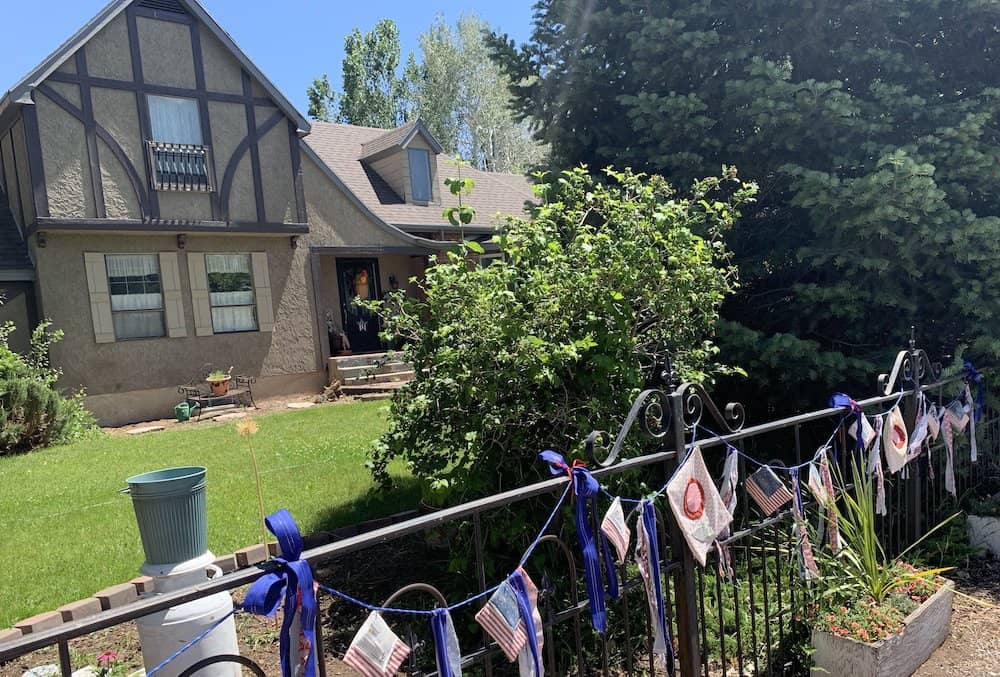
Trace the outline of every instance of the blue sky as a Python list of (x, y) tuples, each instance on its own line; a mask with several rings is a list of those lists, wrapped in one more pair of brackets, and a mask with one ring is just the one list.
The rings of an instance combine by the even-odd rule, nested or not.
[[(258, 66), (304, 114), (308, 108), (304, 91), (315, 76), (326, 72), (339, 89), (344, 36), (356, 26), (367, 32), (381, 18), (392, 18), (399, 24), (404, 62), (408, 51), (418, 51), (418, 37), (440, 13), (451, 24), (463, 13), (477, 13), (492, 25), (524, 42), (530, 33), (533, 0), (281, 0), (264, 3), (260, 0), (200, 0), (206, 8)], [(5, 1), (0, 58), (0, 93), (4, 92), (102, 8), (107, 0), (35, 0), (28, 2)]]

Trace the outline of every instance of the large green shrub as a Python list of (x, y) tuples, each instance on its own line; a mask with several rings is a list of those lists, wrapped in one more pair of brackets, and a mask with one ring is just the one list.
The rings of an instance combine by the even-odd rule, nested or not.
[(51, 330), (49, 322), (43, 322), (33, 331), (30, 351), (24, 356), (9, 348), (8, 339), (15, 326), (11, 322), (0, 326), (0, 455), (26, 451), (72, 440), (95, 428), (94, 418), (82, 405), (82, 392), (67, 397), (55, 386), (61, 372), (51, 366), (48, 358), (50, 345), (62, 339), (63, 333), (59, 330)]
[(592, 428), (616, 429), (635, 395), (648, 379), (656, 362), (668, 354), (685, 378), (702, 379), (719, 368), (710, 338), (721, 303), (736, 281), (721, 234), (736, 219), (738, 206), (752, 197), (756, 187), (738, 182), (735, 171), (727, 168), (722, 177), (695, 182), (691, 197), (680, 197), (662, 178), (608, 170), (600, 182), (579, 167), (535, 188), (540, 204), (527, 219), (507, 218), (495, 238), (504, 259), (482, 267), (470, 255), (482, 249), (475, 243), (466, 243), (429, 268), (419, 284), (420, 298), (397, 296), (373, 305), (383, 317), (387, 335), (404, 343), (406, 357), (415, 367), (416, 379), (392, 399), (389, 430), (376, 443), (371, 462), (375, 477), (387, 481), (386, 466), (393, 457), (402, 458), (439, 498), (466, 498), (512, 487), (539, 472), (536, 454), (545, 447), (571, 451)]

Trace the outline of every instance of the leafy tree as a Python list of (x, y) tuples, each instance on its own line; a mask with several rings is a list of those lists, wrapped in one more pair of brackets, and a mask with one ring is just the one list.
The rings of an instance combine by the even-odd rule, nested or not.
[(507, 38), (493, 36), (494, 55), (511, 77), (515, 105), (521, 117), (537, 121), (537, 137), (551, 146), (554, 163), (629, 166), (684, 182), (729, 162), (760, 184), (760, 198), (729, 239), (741, 272), (741, 292), (726, 304), (719, 340), (728, 359), (751, 368), (754, 385), (792, 384), (813, 403), (836, 384), (871, 390), (870, 374), (883, 367), (916, 324), (920, 344), (937, 356), (966, 343), (972, 356), (994, 361), (1000, 354), (1000, 193), (995, 188), (1000, 155), (1000, 73), (996, 53), (1000, 9), (978, 0), (849, 1), (842, 3), (712, 0), (602, 0), (540, 0), (531, 42), (518, 48)]
[(392, 19), (383, 19), (376, 23), (372, 31), (364, 34), (356, 27), (345, 39), (345, 55), (342, 66), (344, 91), (338, 98), (334, 93), (326, 75), (316, 79), (307, 91), (310, 102), (309, 114), (315, 119), (329, 122), (335, 101), (338, 106), (337, 121), (349, 124), (386, 128), (396, 127), (406, 120), (405, 85), (397, 75), (400, 59), (400, 46), (398, 28)]
[(332, 108), (336, 99), (336, 95), (331, 86), (327, 74), (323, 74), (321, 77), (314, 79), (313, 84), (307, 88), (307, 96), (309, 100), (308, 114), (312, 119), (329, 123), (332, 119)]
[[(678, 195), (663, 179), (607, 170), (601, 183), (581, 168), (559, 174), (555, 181), (535, 186), (541, 203), (527, 219), (508, 217), (494, 239), (504, 257), (488, 266), (475, 265), (468, 259), (483, 248), (476, 242), (464, 243), (411, 282), (421, 287), (420, 297), (395, 296), (366, 304), (381, 314), (388, 337), (403, 339), (406, 359), (415, 366), (415, 379), (391, 401), (390, 429), (380, 438), (371, 456), (374, 475), (384, 482), (389, 461), (401, 457), (430, 490), (452, 499), (467, 498), (510, 487), (538, 473), (537, 452), (545, 447), (573, 450), (593, 428), (616, 429), (634, 396), (650, 378), (665, 349), (686, 378), (702, 379), (719, 368), (710, 336), (722, 300), (733, 286), (733, 270), (721, 238), (755, 188), (740, 183), (731, 169), (721, 177), (696, 181), (690, 198)], [(451, 180), (452, 191), (463, 194), (470, 186), (466, 179)], [(463, 222), (461, 209), (450, 216)]]
[(412, 54), (407, 64), (406, 75), (414, 115), (420, 117), (450, 154), (459, 154), (479, 169), (504, 172), (520, 172), (541, 162), (544, 156), (542, 146), (531, 139), (527, 126), (515, 120), (510, 106), (509, 79), (491, 59), (485, 37), (489, 30), (488, 24), (476, 15), (462, 15), (453, 29), (439, 16), (431, 28), (419, 37), (423, 61), (418, 64)]

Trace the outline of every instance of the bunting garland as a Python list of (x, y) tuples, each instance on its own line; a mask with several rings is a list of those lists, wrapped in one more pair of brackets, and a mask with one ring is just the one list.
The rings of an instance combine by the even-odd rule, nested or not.
[(439, 677), (462, 677), (461, 662), (461, 652), (451, 616), (446, 608), (438, 608), (433, 611), (431, 621), (432, 635), (434, 639), (437, 670)]
[(804, 515), (804, 510), (799, 481), (799, 468), (793, 468), (791, 472), (794, 496), (792, 504), (794, 522), (797, 535), (797, 549), (799, 556), (801, 573), (804, 579), (812, 580), (820, 576), (808, 534), (808, 530)]
[[(792, 466), (761, 463), (724, 441), (727, 453), (718, 485), (710, 476), (699, 446), (692, 441), (690, 452), (660, 490), (639, 501), (609, 494), (579, 459), (571, 464), (551, 449), (540, 454), (553, 475), (565, 475), (569, 482), (540, 533), (525, 552), (518, 567), (500, 584), (459, 603), (430, 611), (372, 606), (329, 587), (314, 584), (309, 563), (301, 559), (302, 540), (293, 518), (283, 509), (264, 520), (278, 540), (282, 556), (274, 558), (275, 567), (252, 584), (242, 607), (251, 612), (272, 615), (283, 603), (284, 615), (280, 638), (282, 677), (315, 677), (317, 673), (315, 644), (316, 590), (324, 590), (371, 611), (349, 646), (343, 661), (366, 677), (389, 677), (397, 672), (412, 650), (385, 622), (382, 613), (423, 614), (429, 616), (438, 674), (442, 677), (462, 677), (462, 655), (451, 614), (454, 609), (489, 596), (475, 618), (511, 663), (517, 660), (520, 677), (544, 677), (542, 654), (544, 635), (537, 588), (523, 567), (572, 492), (574, 503), (574, 520), (581, 551), (592, 623), (597, 632), (607, 632), (606, 595), (619, 596), (618, 567), (626, 563), (632, 538), (622, 501), (638, 503), (634, 558), (644, 585), (653, 631), (653, 652), (658, 663), (674, 674), (674, 648), (664, 600), (655, 499), (664, 493), (675, 521), (695, 561), (705, 567), (708, 554), (715, 547), (720, 577), (734, 577), (731, 554), (724, 541), (730, 536), (740, 477), (740, 455), (759, 467), (744, 480), (745, 490), (767, 517), (790, 502), (795, 543), (802, 576), (809, 581), (820, 575), (809, 533), (800, 480), (801, 470), (808, 468), (807, 485), (819, 507), (831, 552), (842, 550), (836, 491), (831, 472), (831, 443), (848, 420), (856, 449), (867, 450), (868, 474), (876, 481), (876, 514), (887, 514), (882, 455), (891, 473), (897, 473), (927, 448), (930, 463), (930, 443), (943, 435), (946, 450), (945, 489), (955, 495), (954, 436), (970, 426), (972, 462), (977, 460), (975, 424), (982, 410), (982, 377), (968, 363), (963, 399), (940, 408), (918, 392), (917, 415), (912, 433), (908, 433), (897, 402), (886, 412), (866, 417), (857, 402), (840, 392), (831, 397), (831, 405), (846, 411), (828, 440), (808, 461)], [(612, 501), (595, 531), (599, 496), (604, 492)], [(776, 469), (790, 474), (790, 488), (776, 475)], [(979, 393), (974, 397), (972, 383), (978, 383)]]
[[(735, 514), (737, 503), (737, 495), (736, 491), (739, 480), (739, 454), (734, 448), (728, 450), (719, 487), (719, 494), (723, 504), (731, 517)], [(730, 581), (734, 576), (731, 553), (729, 547), (724, 542), (731, 534), (731, 526), (727, 525), (719, 534), (716, 544), (718, 561), (717, 566), (719, 576)]]
[(827, 497), (824, 505), (827, 515), (828, 540), (831, 551), (836, 554), (841, 548), (838, 515), (836, 507), (836, 493), (834, 488), (827, 449), (822, 449), (820, 463), (820, 475)]
[(889, 412), (883, 425), (882, 434), (882, 447), (890, 473), (894, 474), (898, 472), (906, 465), (908, 458), (908, 436), (904, 421), (897, 405)]
[(525, 645), (519, 653), (518, 658), (520, 677), (544, 677), (544, 671), (541, 655), (543, 644), (543, 629), (541, 617), (537, 607), (537, 588), (524, 570), (519, 567), (509, 579), (517, 600), (520, 616), (524, 626), (526, 639)]
[(344, 663), (353, 668), (365, 677), (394, 677), (411, 650), (387, 625), (378, 611), (372, 611), (352, 641), (344, 657)]
[(709, 474), (699, 447), (695, 447), (668, 483), (666, 490), (668, 501), (678, 526), (694, 558), (701, 566), (705, 566), (707, 555), (719, 535), (732, 522), (732, 517), (722, 500)]
[(674, 675), (674, 655), (673, 644), (669, 629), (666, 623), (661, 577), (657, 527), (655, 510), (651, 500), (645, 499), (640, 502), (638, 509), (637, 544), (635, 554), (635, 560), (644, 583), (654, 636), (653, 653), (658, 663), (666, 668), (670, 677)]

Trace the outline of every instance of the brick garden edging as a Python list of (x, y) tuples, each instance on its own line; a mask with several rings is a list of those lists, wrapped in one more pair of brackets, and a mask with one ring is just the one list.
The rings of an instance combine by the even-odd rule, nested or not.
[[(108, 587), (87, 598), (63, 605), (55, 610), (41, 613), (15, 623), (12, 628), (0, 630), (0, 645), (17, 640), (22, 636), (54, 628), (64, 623), (74, 622), (107, 610), (128, 605), (138, 600), (141, 595), (155, 592), (155, 580), (148, 576), (138, 576), (125, 583)], [(304, 538), (306, 548), (316, 547), (405, 521), (417, 515), (417, 511), (405, 511), (388, 517), (369, 521), (331, 531), (323, 531), (312, 534)], [(244, 547), (231, 554), (216, 558), (213, 562), (224, 574), (258, 565), (279, 554), (277, 542), (271, 542), (266, 544), (256, 544)]]

